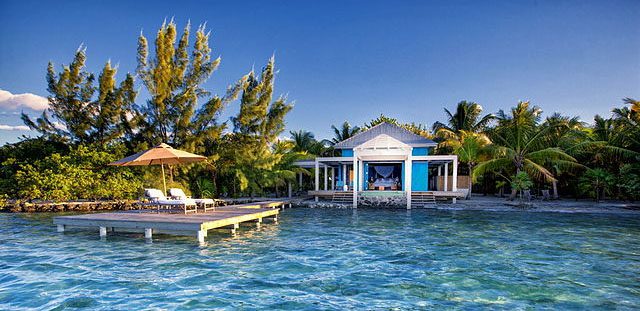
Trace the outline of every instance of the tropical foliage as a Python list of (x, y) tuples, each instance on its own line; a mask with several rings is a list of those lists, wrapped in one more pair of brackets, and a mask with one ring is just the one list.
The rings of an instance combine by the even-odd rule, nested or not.
[(531, 180), (529, 176), (526, 172), (522, 171), (514, 175), (511, 179), (511, 186), (513, 190), (519, 193), (519, 195), (521, 202), (524, 198), (523, 193), (524, 190), (528, 190), (529, 189), (533, 186), (533, 182)]
[(61, 201), (76, 199), (108, 199), (137, 198), (140, 194), (142, 183), (141, 178), (130, 169), (123, 169), (107, 166), (107, 164), (118, 159), (123, 150), (95, 151), (80, 145), (65, 155), (54, 153), (45, 158), (28, 163), (19, 164), (19, 167), (15, 174), (15, 189), (19, 198)]
[(346, 120), (339, 128), (334, 125), (331, 126), (332, 129), (334, 133), (334, 137), (330, 140), (330, 144), (332, 145), (347, 139), (353, 136), (358, 133), (361, 129), (357, 126), (351, 126)]
[(53, 63), (49, 63), (46, 76), (50, 96), (48, 97), (49, 107), (41, 116), (34, 120), (26, 114), (22, 113), (22, 119), (26, 125), (47, 137), (74, 143), (84, 144), (93, 143), (102, 148), (130, 133), (135, 123), (140, 118), (134, 118), (134, 103), (137, 93), (132, 75), (128, 74), (118, 86), (115, 77), (118, 69), (112, 67), (107, 61), (99, 75), (97, 88), (95, 84), (95, 75), (86, 71), (85, 67), (86, 57), (85, 48), (81, 47), (75, 54), (71, 65), (63, 66), (61, 72), (56, 73)]
[[(468, 188), (487, 193), (527, 189), (538, 190), (552, 188), (555, 198), (561, 194), (600, 200), (605, 197), (634, 200), (640, 198), (640, 101), (625, 97), (622, 107), (614, 108), (610, 117), (596, 115), (592, 122), (554, 112), (542, 120), (542, 109), (527, 102), (519, 102), (512, 109), (488, 115), (477, 102), (461, 101), (451, 110), (445, 109), (445, 122), (435, 122), (430, 129), (421, 123), (405, 123), (384, 114), (358, 127), (346, 122), (330, 126), (332, 137), (323, 140), (306, 130), (289, 131), (290, 138), (283, 138), (286, 117), (293, 105), (285, 97), (274, 95), (277, 72), (275, 58), (271, 57), (260, 72), (251, 71), (230, 82), (223, 95), (216, 95), (203, 86), (223, 61), (211, 56), (210, 33), (200, 25), (193, 34), (189, 23), (179, 32), (176, 24), (172, 21), (160, 25), (151, 48), (145, 35), (138, 35), (135, 75), (128, 73), (118, 80), (118, 70), (108, 60), (97, 74), (88, 71), (85, 65), (87, 57), (85, 47), (79, 47), (69, 64), (58, 68), (50, 62), (46, 69), (49, 109), (36, 118), (22, 114), (23, 123), (42, 135), (0, 147), (0, 197), (34, 200), (102, 199), (135, 198), (143, 187), (157, 186), (156, 168), (114, 168), (106, 165), (113, 160), (163, 142), (177, 148), (205, 155), (208, 160), (202, 163), (168, 168), (169, 183), (200, 196), (280, 195), (301, 175), (311, 174), (295, 165), (296, 161), (316, 156), (331, 155), (335, 144), (384, 122), (394, 124), (439, 143), (436, 153), (459, 155), (461, 173), (472, 175)], [(229, 105), (237, 105), (237, 113), (227, 121), (220, 116)], [(140, 89), (145, 98), (138, 98)]]
[(412, 122), (410, 123), (403, 123), (394, 118), (389, 117), (382, 114), (379, 117), (365, 124), (362, 129), (365, 130), (369, 129), (379, 124), (383, 123), (387, 123), (399, 126), (412, 132), (418, 135), (428, 138), (433, 138), (427, 127), (422, 124)]
[(553, 165), (571, 169), (576, 169), (580, 167), (576, 160), (558, 147), (546, 145), (547, 134), (554, 128), (550, 126), (545, 127), (539, 126), (541, 110), (537, 107), (530, 107), (529, 102), (521, 102), (512, 109), (509, 115), (502, 110), (498, 112), (498, 126), (488, 131), (488, 135), (493, 143), (490, 149), (491, 159), (480, 163), (472, 173), (473, 178), (488, 171), (492, 171), (505, 176), (524, 171), (536, 180), (550, 182), (556, 181), (554, 175), (547, 167)]
[[(192, 33), (189, 23), (179, 32), (176, 23), (163, 23), (157, 32), (151, 48), (145, 35), (141, 33), (138, 38), (136, 75), (127, 74), (119, 84), (116, 79), (117, 70), (107, 61), (96, 81), (95, 75), (85, 69), (86, 51), (83, 46), (76, 52), (72, 62), (57, 73), (53, 64), (49, 63), (46, 76), (48, 84), (50, 109), (35, 119), (23, 114), (24, 123), (43, 135), (39, 138), (25, 140), (0, 147), (1, 175), (0, 186), (3, 193), (9, 194), (12, 198), (58, 200), (85, 198), (129, 198), (137, 195), (143, 186), (154, 187), (158, 180), (155, 168), (128, 169), (107, 167), (107, 163), (127, 154), (133, 153), (163, 142), (177, 148), (206, 155), (209, 161), (192, 165), (168, 167), (169, 185), (187, 186), (185, 190), (200, 195), (258, 195), (282, 189), (285, 184), (294, 180), (296, 172), (307, 173), (292, 165), (294, 161), (303, 157), (309, 152), (320, 154), (324, 149), (324, 144), (315, 142), (301, 148), (288, 141), (279, 141), (285, 126), (285, 117), (292, 107), (285, 97), (274, 97), (274, 86), (277, 72), (273, 56), (257, 76), (253, 71), (232, 82), (223, 96), (214, 95), (202, 85), (221, 64), (221, 59), (211, 57), (210, 34), (202, 25)], [(238, 102), (239, 113), (228, 121), (219, 116), (225, 107)], [(148, 95), (141, 100), (136, 97), (141, 86)]]

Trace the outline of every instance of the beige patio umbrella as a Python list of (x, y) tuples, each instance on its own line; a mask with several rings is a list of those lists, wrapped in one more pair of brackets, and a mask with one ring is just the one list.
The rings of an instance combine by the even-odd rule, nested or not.
[(164, 193), (167, 194), (164, 165), (181, 164), (199, 162), (208, 159), (204, 156), (194, 154), (184, 151), (175, 149), (164, 143), (162, 143), (148, 150), (140, 152), (109, 164), (115, 166), (137, 166), (160, 165), (162, 169)]

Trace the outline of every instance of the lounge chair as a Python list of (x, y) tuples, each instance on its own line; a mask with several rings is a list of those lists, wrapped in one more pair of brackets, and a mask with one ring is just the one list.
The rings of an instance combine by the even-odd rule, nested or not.
[(182, 199), (173, 199), (167, 198), (161, 190), (152, 188), (150, 189), (145, 189), (145, 195), (149, 200), (148, 205), (157, 207), (159, 213), (161, 211), (166, 211), (170, 212), (175, 210), (179, 210), (186, 214), (190, 212), (197, 212), (197, 204), (195, 200), (186, 198)]
[(215, 200), (213, 199), (194, 199), (186, 195), (182, 189), (178, 188), (170, 188), (169, 191), (171, 198), (178, 199), (187, 199), (195, 201), (198, 207), (202, 208), (205, 212), (209, 210), (214, 210), (216, 206), (215, 205)]

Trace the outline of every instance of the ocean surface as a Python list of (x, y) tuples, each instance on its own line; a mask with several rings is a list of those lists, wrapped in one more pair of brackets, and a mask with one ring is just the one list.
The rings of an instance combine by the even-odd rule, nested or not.
[(152, 242), (146, 242), (141, 233), (119, 233), (100, 240), (97, 230), (76, 230), (58, 233), (52, 222), (53, 214), (0, 214), (0, 310), (184, 310), (191, 309), (214, 310), (419, 310), (427, 309), (494, 310), (632, 310), (640, 307), (640, 216), (511, 212), (346, 209), (342, 210), (293, 208), (285, 210), (277, 224), (266, 222), (259, 230), (252, 225), (243, 226), (235, 237), (223, 232), (210, 232), (205, 245), (198, 245), (194, 237), (155, 235)]

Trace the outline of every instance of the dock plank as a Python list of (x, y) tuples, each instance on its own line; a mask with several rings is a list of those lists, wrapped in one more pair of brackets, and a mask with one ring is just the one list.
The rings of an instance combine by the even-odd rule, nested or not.
[(53, 223), (58, 225), (58, 230), (64, 231), (64, 226), (79, 227), (89, 227), (100, 228), (100, 233), (104, 234), (103, 228), (118, 228), (147, 230), (145, 232), (150, 233), (149, 229), (164, 233), (171, 232), (191, 232), (201, 240), (202, 236), (206, 236), (207, 230), (219, 228), (230, 228), (233, 233), (240, 223), (252, 221), (261, 222), (263, 218), (272, 217), (276, 220), (280, 211), (277, 207), (282, 206), (289, 203), (282, 201), (272, 201), (268, 202), (259, 202), (220, 207), (210, 211), (187, 214), (158, 213), (151, 210), (96, 213), (77, 215), (59, 216), (54, 218)]

